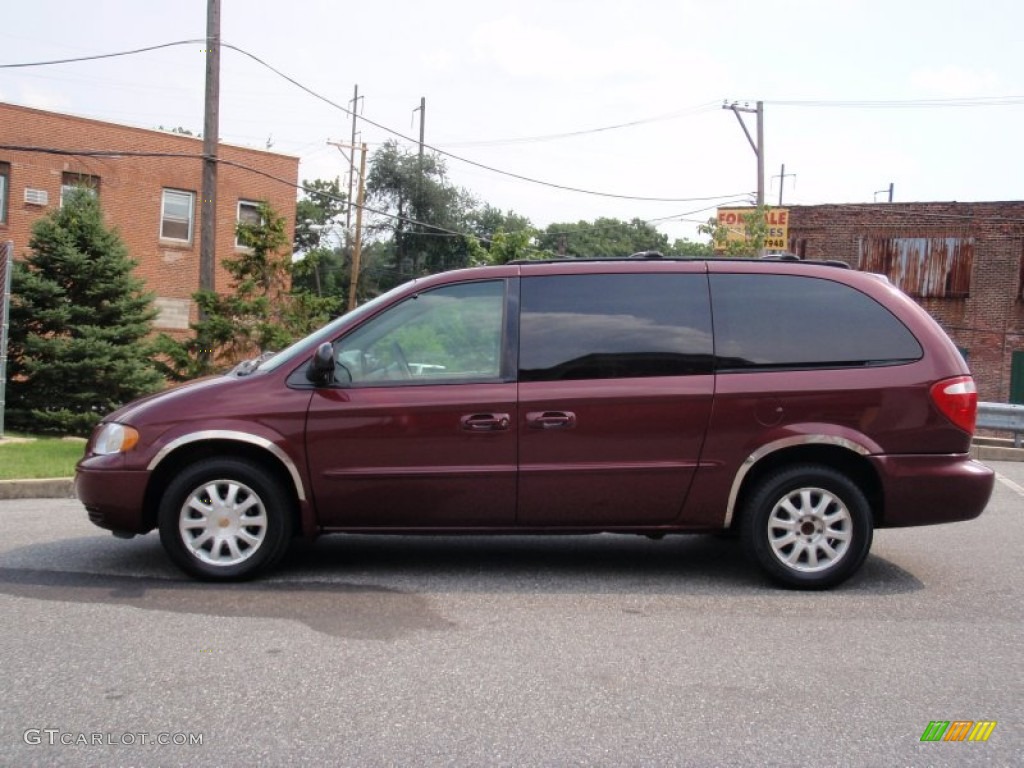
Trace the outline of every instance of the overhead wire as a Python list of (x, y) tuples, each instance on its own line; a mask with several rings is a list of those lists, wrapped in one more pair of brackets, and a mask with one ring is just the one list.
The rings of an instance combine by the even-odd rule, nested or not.
[[(576, 193), (618, 199), (648, 202), (697, 202), (735, 196), (739, 193), (687, 198), (630, 195), (592, 190), (551, 182), (496, 168), (440, 149), (425, 143), (423, 146), (438, 154), (480, 169), (529, 183)], [(317, 92), (265, 61), (260, 57), (240, 47), (221, 40), (219, 45), (249, 58), (311, 96), (346, 114), (408, 142), (418, 143), (415, 139), (401, 132), (353, 112), (346, 107)], [(89, 61), (137, 54), (186, 44), (207, 43), (206, 38), (177, 41), (118, 52), (33, 62), (0, 64), (0, 68), (19, 68)], [(589, 129), (584, 132), (594, 132), (631, 126), (652, 120), (647, 119), (596, 129)], [(709, 105), (701, 105), (694, 109), (703, 110)]]

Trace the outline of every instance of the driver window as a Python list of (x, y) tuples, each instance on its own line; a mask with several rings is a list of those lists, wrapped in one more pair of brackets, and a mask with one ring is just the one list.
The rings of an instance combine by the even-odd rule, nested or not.
[(392, 383), (439, 383), (496, 380), (500, 378), (505, 285), (503, 281), (484, 281), (447, 286), (414, 295), (369, 321), (335, 343), (336, 377), (341, 381), (350, 381), (353, 386), (369, 386)]

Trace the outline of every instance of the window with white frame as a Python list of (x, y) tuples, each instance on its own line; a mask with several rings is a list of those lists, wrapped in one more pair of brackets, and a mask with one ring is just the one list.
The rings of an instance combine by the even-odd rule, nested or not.
[[(249, 225), (258, 226), (262, 223), (262, 218), (260, 212), (260, 203), (256, 201), (244, 200), (239, 199), (237, 209), (237, 223)], [(240, 241), (236, 227), (236, 238), (235, 243), (236, 247), (245, 247), (244, 243)]]
[(64, 172), (62, 176), (61, 196), (60, 203), (63, 206), (68, 195), (73, 191), (77, 189), (84, 189), (95, 197), (99, 194), (100, 177), (87, 174), (68, 172)]
[(194, 192), (170, 189), (163, 189), (162, 211), (160, 235), (161, 239), (185, 242), (191, 242), (193, 234), (194, 207), (195, 197)]
[(7, 224), (8, 197), (10, 172), (10, 167), (8, 163), (0, 162), (0, 224)]

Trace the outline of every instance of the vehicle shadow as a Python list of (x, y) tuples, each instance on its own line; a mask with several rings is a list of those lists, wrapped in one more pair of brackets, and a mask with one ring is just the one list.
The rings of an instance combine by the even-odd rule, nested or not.
[[(284, 578), (316, 579), (342, 572), (349, 576), (388, 581), (463, 592), (570, 592), (611, 594), (722, 595), (763, 595), (766, 590), (783, 595), (800, 594), (774, 585), (745, 555), (738, 540), (712, 535), (674, 535), (655, 540), (636, 535), (596, 534), (592, 535), (480, 536), (337, 535), (323, 537), (312, 544), (297, 541), (277, 572)], [(883, 558), (870, 554), (862, 569), (852, 579), (827, 594), (888, 594), (914, 592), (924, 586), (915, 576)]]
[(415, 631), (447, 631), (457, 626), (437, 611), (435, 594), (500, 595), (572, 594), (584, 597), (618, 596), (631, 599), (732, 601), (738, 609), (805, 611), (809, 606), (826, 613), (848, 609), (851, 600), (864, 599), (867, 604), (880, 594), (913, 592), (923, 586), (914, 576), (882, 558), (870, 557), (859, 574), (842, 586), (827, 592), (796, 592), (774, 588), (744, 556), (737, 542), (710, 536), (677, 536), (655, 541), (633, 536), (603, 534), (591, 536), (467, 536), (427, 537), (405, 536), (332, 536), (311, 544), (298, 542), (279, 569), (258, 581), (207, 584), (184, 577), (167, 560), (155, 534), (125, 542), (103, 537), (87, 537), (36, 544), (0, 554), (0, 594), (40, 600), (125, 605), (138, 609), (217, 617), (279, 619), (300, 622), (315, 631), (338, 637), (390, 640)]

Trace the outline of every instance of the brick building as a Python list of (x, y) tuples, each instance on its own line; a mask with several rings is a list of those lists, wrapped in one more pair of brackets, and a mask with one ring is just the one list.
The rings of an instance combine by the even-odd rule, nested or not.
[[(88, 186), (98, 194), (107, 224), (117, 228), (148, 290), (156, 295), (156, 330), (182, 331), (198, 318), (191, 296), (199, 287), (200, 219), (202, 179), (202, 139), (156, 130), (149, 130), (0, 103), (0, 240), (13, 240), (16, 259), (26, 252), (33, 222), (61, 203), (62, 195), (70, 186)], [(239, 219), (252, 219), (260, 201), (267, 201), (288, 223), (291, 238), (295, 213), (298, 157), (221, 144), (218, 150), (219, 159), (216, 222), (216, 289), (223, 292), (230, 289), (230, 278), (219, 262), (236, 251), (235, 227)], [(117, 152), (121, 155), (92, 155), (88, 152)]]
[(789, 249), (802, 257), (839, 259), (858, 269), (882, 273), (922, 305), (940, 323), (964, 354), (979, 386), (979, 400), (1024, 403), (1024, 202), (969, 202), (796, 206), (789, 208)]

